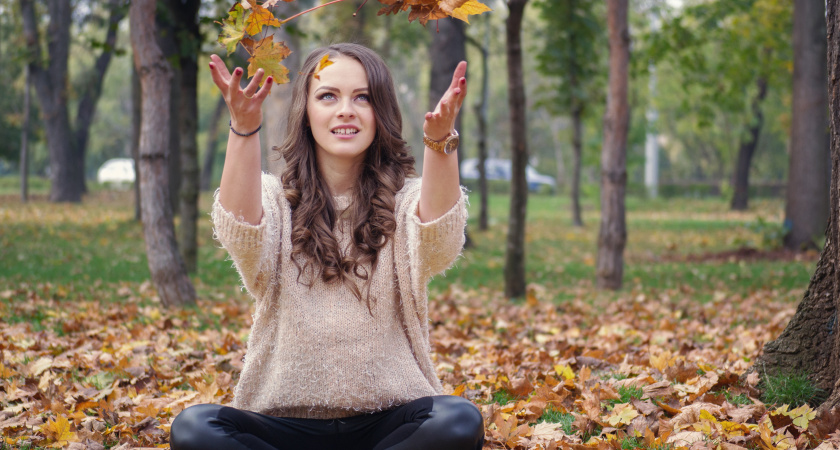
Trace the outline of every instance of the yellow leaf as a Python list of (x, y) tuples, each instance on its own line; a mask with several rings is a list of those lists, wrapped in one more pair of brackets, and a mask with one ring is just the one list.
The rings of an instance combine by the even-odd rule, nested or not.
[(248, 34), (253, 36), (259, 34), (262, 30), (262, 26), (273, 26), (278, 27), (282, 25), (280, 21), (274, 17), (271, 11), (255, 3), (252, 6), (252, 12), (245, 22), (245, 30)]
[(40, 430), (46, 435), (49, 440), (54, 441), (55, 442), (47, 447), (54, 448), (66, 447), (70, 442), (74, 442), (78, 440), (77, 436), (71, 429), (70, 423), (65, 416), (59, 416), (56, 420), (49, 419), (47, 423), (41, 426)]
[(260, 67), (266, 72), (260, 84), (264, 83), (268, 76), (273, 76), (276, 83), (288, 83), (288, 69), (281, 64), (281, 61), (285, 59), (291, 52), (284, 42), (274, 43), (273, 36), (269, 36), (255, 44), (253, 56), (248, 59), (249, 63), (248, 70), (248, 76), (252, 78)]
[(469, 24), (468, 16), (480, 14), (486, 12), (492, 11), (492, 9), (477, 0), (469, 0), (461, 6), (453, 10), (451, 14), (451, 17), (461, 20)]
[(574, 373), (572, 369), (567, 365), (554, 365), (554, 369), (557, 375), (562, 377), (566, 380), (574, 379)]
[(329, 58), (329, 54), (325, 54), (321, 59), (317, 67), (314, 72), (313, 77), (320, 80), (320, 76), (319, 73), (325, 68), (333, 64), (333, 62)]
[(238, 43), (242, 40), (245, 34), (245, 20), (250, 15), (250, 11), (246, 12), (240, 3), (236, 3), (229, 11), (229, 16), (223, 22), (222, 31), (218, 38), (218, 42), (224, 46), (229, 54), (234, 52)]
[(623, 404), (616, 404), (613, 410), (613, 414), (608, 419), (609, 424), (614, 427), (620, 424), (629, 424), (633, 419), (639, 415), (635, 408), (629, 403)]
[(705, 410), (701, 410), (699, 416), (700, 419), (709, 421), (713, 423), (717, 423), (718, 421), (717, 420), (712, 414)]
[(810, 420), (814, 419), (816, 416), (816, 411), (812, 410), (809, 405), (803, 405), (791, 411), (789, 416), (793, 418), (793, 424), (803, 429), (807, 429)]

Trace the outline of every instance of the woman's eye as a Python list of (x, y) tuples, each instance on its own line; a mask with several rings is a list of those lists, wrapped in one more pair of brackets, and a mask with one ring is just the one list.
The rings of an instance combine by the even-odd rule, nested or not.
[(370, 101), (368, 94), (361, 94), (356, 97), (356, 99), (361, 101), (368, 102)]
[(336, 98), (334, 94), (330, 93), (324, 93), (317, 97), (319, 101), (320, 100), (333, 100)]

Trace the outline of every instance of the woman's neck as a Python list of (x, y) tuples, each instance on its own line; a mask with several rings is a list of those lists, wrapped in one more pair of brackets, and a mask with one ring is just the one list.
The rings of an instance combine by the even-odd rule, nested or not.
[(329, 189), (332, 196), (344, 196), (350, 194), (355, 186), (361, 170), (361, 163), (345, 164), (337, 164), (333, 163), (319, 163), (321, 173)]

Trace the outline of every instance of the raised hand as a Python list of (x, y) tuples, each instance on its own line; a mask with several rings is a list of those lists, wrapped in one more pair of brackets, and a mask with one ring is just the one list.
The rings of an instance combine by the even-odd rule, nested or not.
[(454, 130), (454, 124), (463, 103), (466, 93), (466, 79), (465, 77), (467, 65), (466, 61), (462, 61), (458, 65), (455, 70), (450, 86), (444, 94), (433, 112), (427, 112), (425, 116), (425, 120), (423, 128), (424, 132), (430, 139), (438, 141), (443, 139)]
[(248, 133), (256, 129), (261, 125), (262, 119), (261, 105), (270, 92), (274, 77), (269, 76), (263, 86), (259, 86), (264, 74), (263, 70), (259, 69), (248, 85), (243, 89), (239, 86), (243, 73), (243, 69), (238, 67), (231, 74), (221, 59), (216, 54), (211, 54), (210, 71), (214, 82), (222, 92), (230, 112), (231, 120), (231, 126), (240, 133)]

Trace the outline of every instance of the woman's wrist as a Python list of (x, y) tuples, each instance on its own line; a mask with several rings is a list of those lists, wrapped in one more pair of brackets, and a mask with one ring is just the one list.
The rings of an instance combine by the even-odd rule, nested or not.
[(239, 136), (244, 137), (248, 137), (253, 135), (260, 131), (262, 125), (260, 122), (256, 127), (252, 126), (248, 128), (243, 128), (238, 125), (237, 124), (236, 129), (230, 120), (229, 124), (231, 132)]

